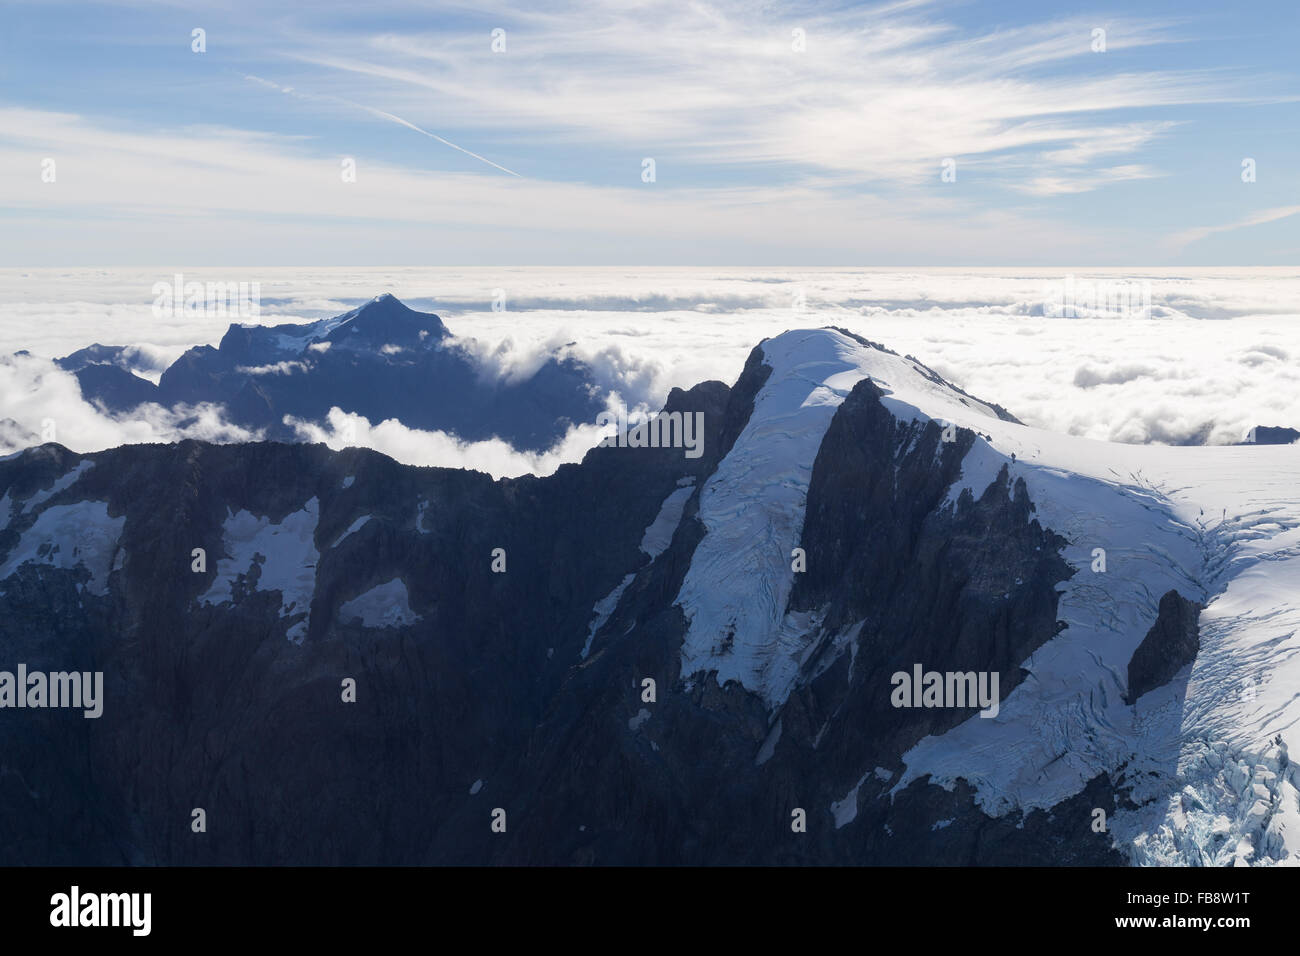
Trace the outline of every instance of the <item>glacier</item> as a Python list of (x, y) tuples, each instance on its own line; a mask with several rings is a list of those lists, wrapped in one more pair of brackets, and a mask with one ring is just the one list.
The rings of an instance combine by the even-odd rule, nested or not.
[[(858, 381), (867, 376), (886, 393), (882, 401), (895, 417), (972, 429), (977, 437), (944, 504), (951, 508), (966, 488), (978, 497), (1003, 468), (1025, 483), (1041, 524), (1068, 539), (1062, 556), (1077, 572), (1060, 586), (1058, 617), (1066, 626), (1021, 663), (1028, 677), (1007, 694), (996, 719), (969, 719), (945, 733), (924, 738), (903, 755), (905, 767), (890, 794), (922, 779), (951, 790), (960, 779), (974, 788), (980, 808), (994, 816), (1054, 807), (1106, 773), (1135, 804), (1118, 810), (1108, 825), (1114, 845), (1134, 863), (1293, 864), (1300, 859), (1300, 775), (1287, 757), (1300, 729), (1300, 446), (1128, 446), (1067, 436), (1020, 424), (949, 385), (917, 362), (833, 329), (787, 332), (760, 345), (770, 375), (756, 397), (749, 421), (700, 494), (699, 517), (706, 530), (676, 598), (689, 624), (681, 651), (682, 678), (713, 672), (720, 686), (732, 680), (762, 697), (775, 716), (796, 684), (803, 655), (813, 646), (819, 625), (815, 615), (787, 610), (794, 579), (789, 554), (799, 543), (812, 465), (835, 410)], [(1156, 619), (1159, 598), (1171, 589), (1205, 606), (1200, 618), (1201, 648), (1189, 672), (1127, 704), (1127, 663)], [(831, 808), (837, 828), (851, 823), (857, 812), (857, 786)], [(1105, 571), (1092, 570), (1104, 551)]]

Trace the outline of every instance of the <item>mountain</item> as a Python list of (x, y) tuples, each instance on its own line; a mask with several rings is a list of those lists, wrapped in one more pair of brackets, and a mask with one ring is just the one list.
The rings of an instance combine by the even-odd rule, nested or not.
[(533, 373), (517, 381), (496, 381), (478, 360), (456, 342), (437, 315), (414, 311), (386, 293), (343, 315), (311, 323), (270, 326), (231, 325), (217, 347), (193, 347), (163, 372), (157, 385), (132, 373), (127, 360), (130, 347), (94, 345), (56, 361), (78, 378), (84, 399), (100, 403), (112, 413), (128, 413), (146, 401), (173, 408), (205, 402), (224, 405), (229, 421), (275, 440), (294, 441), (298, 433), (285, 418), (324, 423), (332, 406), (365, 417), (373, 424), (392, 418), (411, 428), (447, 431), (468, 442), (498, 437), (521, 449), (538, 451), (553, 447), (573, 423), (594, 422), (605, 402), (589, 367), (572, 357), (551, 356)]
[(1300, 431), (1289, 427), (1267, 426), (1257, 426), (1251, 429), (1245, 440), (1245, 444), (1293, 444), (1300, 441)]
[[(272, 443), (129, 446), (83, 456), (49, 444), (0, 460), (0, 671), (103, 671), (102, 717), (87, 719), (74, 710), (0, 708), (0, 862), (58, 864), (1222, 864), (1294, 862), (1300, 840), (1297, 777), (1287, 755), (1297, 732), (1295, 635), (1300, 632), (1300, 460), (1289, 446), (1171, 447), (1111, 445), (1039, 431), (949, 384), (920, 362), (834, 328), (787, 332), (757, 345), (733, 387), (712, 381), (669, 395), (660, 423), (702, 422), (702, 454), (632, 435), (548, 476), (495, 480), (476, 472), (403, 466), (369, 450)], [(206, 833), (191, 830), (194, 808), (206, 811)]]

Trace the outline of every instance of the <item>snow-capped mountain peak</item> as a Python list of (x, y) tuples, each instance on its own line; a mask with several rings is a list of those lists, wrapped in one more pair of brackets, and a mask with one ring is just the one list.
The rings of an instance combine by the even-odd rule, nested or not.
[[(918, 741), (904, 755), (892, 794), (925, 779), (952, 789), (960, 781), (974, 788), (983, 811), (996, 816), (1056, 807), (1105, 775), (1139, 807), (1116, 812), (1111, 828), (1133, 862), (1293, 862), (1300, 853), (1300, 782), (1286, 755), (1300, 743), (1296, 634), (1300, 633), (1300, 454), (1294, 446), (1178, 447), (1114, 445), (1054, 434), (1020, 424), (1002, 410), (967, 395), (919, 363), (835, 329), (787, 332), (759, 345), (765, 376), (743, 430), (701, 488), (697, 518), (705, 528), (676, 598), (688, 625), (680, 652), (682, 677), (737, 684), (760, 696), (777, 722), (794, 690), (827, 670), (826, 655), (860, 659), (867, 641), (888, 640), (889, 624), (862, 619), (826, 626), (826, 609), (797, 601), (796, 548), (817, 562), (826, 543), (807, 539), (805, 521), (812, 478), (833, 419), (854, 387), (868, 378), (898, 429), (888, 469), (902, 482), (902, 462), (927, 422), (967, 430), (958, 468), (927, 521), (987, 494), (997, 484), (1023, 487), (1032, 521), (1060, 537), (1068, 575), (1057, 585), (1059, 630), (1016, 662), (1025, 679), (1010, 687), (994, 720), (975, 717)], [(1131, 688), (1138, 651), (1173, 597), (1200, 608), (1199, 649), (1190, 668), (1175, 660), (1176, 677), (1149, 688)]]
[(484, 371), (483, 360), (457, 342), (438, 315), (411, 309), (387, 292), (341, 315), (305, 323), (231, 324), (216, 348), (205, 345), (191, 348), (161, 373), (157, 386), (121, 367), (128, 348), (96, 345), (59, 361), (76, 375), (84, 398), (98, 402), (115, 415), (130, 414), (145, 402), (176, 409), (207, 403), (219, 406), (228, 422), (269, 439), (293, 442), (316, 433), (335, 408), (375, 423), (393, 419), (412, 429), (449, 432), (465, 442), (502, 438), (518, 449), (540, 451), (553, 447), (575, 422), (592, 422), (604, 406), (593, 370), (571, 356), (554, 353), (525, 377), (502, 381)]
[(713, 671), (720, 684), (735, 679), (774, 706), (785, 699), (795, 679), (801, 656), (814, 638), (809, 615), (786, 613), (795, 578), (791, 551), (800, 545), (808, 489), (815, 459), (833, 415), (856, 384), (868, 378), (882, 391), (882, 402), (898, 419), (980, 427), (1010, 418), (1004, 411), (968, 396), (921, 363), (836, 328), (791, 331), (764, 341), (758, 348), (769, 374), (757, 395), (746, 426), (701, 492), (699, 516), (706, 530), (677, 598), (691, 626), (682, 649), (682, 674)]
[(383, 293), (356, 309), (333, 320), (322, 336), (322, 341), (328, 341), (337, 346), (350, 348), (365, 347), (428, 348), (436, 345), (450, 334), (437, 315), (412, 310), (390, 293)]

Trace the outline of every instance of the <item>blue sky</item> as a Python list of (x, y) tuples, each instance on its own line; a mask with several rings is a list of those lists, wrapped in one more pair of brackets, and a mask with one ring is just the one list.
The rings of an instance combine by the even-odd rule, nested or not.
[[(659, 265), (1292, 265), (1300, 261), (1300, 13), (1294, 3), (986, 3), (784, 4), (739, 2), (499, 3), (177, 2), (65, 3), (0, 2), (0, 265)], [(1245, 158), (1256, 163), (1256, 182), (1241, 181)], [(206, 52), (192, 51), (195, 28), (205, 30)], [(492, 30), (505, 30), (505, 50), (492, 51)], [(340, 175), (348, 157), (357, 163), (355, 183)], [(655, 182), (641, 179), (646, 158), (655, 162)], [(940, 177), (948, 159), (955, 161), (955, 182)]]

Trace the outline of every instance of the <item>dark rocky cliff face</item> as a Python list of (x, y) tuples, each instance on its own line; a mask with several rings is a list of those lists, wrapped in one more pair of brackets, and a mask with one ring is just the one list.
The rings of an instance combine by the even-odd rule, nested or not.
[(1199, 615), (1203, 605), (1184, 598), (1174, 589), (1161, 596), (1156, 621), (1134, 653), (1128, 667), (1128, 691), (1126, 699), (1130, 704), (1149, 691), (1166, 684), (1184, 667), (1193, 662), (1200, 648), (1199, 631)]
[[(1037, 524), (1023, 481), (1012, 481), (1005, 467), (978, 498), (964, 490), (952, 505), (943, 503), (975, 438), (970, 431), (958, 430), (953, 441), (944, 443), (939, 425), (897, 421), (879, 404), (880, 390), (868, 379), (857, 384), (832, 423), (814, 468), (803, 538), (810, 570), (798, 580), (791, 604), (800, 608), (828, 607), (826, 624), (837, 629), (861, 621), (856, 653), (848, 660), (839, 654), (834, 664), (810, 658), (811, 671), (827, 667), (803, 695), (810, 718), (835, 716), (821, 736), (818, 750), (830, 766), (861, 764), (858, 773), (877, 767), (896, 768), (900, 754), (923, 736), (940, 733), (971, 716), (976, 710), (894, 708), (890, 702), (891, 674), (911, 671), (915, 663), (939, 672), (997, 671), (1003, 697), (1022, 679), (1018, 663), (1058, 632), (1056, 584), (1074, 573), (1058, 554), (1066, 541)], [(844, 779), (843, 792), (853, 787), (854, 779)]]
[[(973, 715), (973, 710), (891, 708), (890, 674), (919, 662), (935, 670), (997, 670), (1004, 697), (1021, 677), (1017, 663), (1057, 631), (1055, 584), (1070, 577), (1058, 536), (1038, 524), (1024, 485), (1005, 470), (988, 489), (946, 500), (975, 434), (895, 420), (870, 380), (859, 383), (837, 411), (814, 464), (801, 543), (809, 561), (789, 604), (825, 615), (793, 694), (774, 710), (739, 684), (679, 673), (686, 620), (674, 602), (704, 529), (698, 517), (700, 489), (743, 430), (770, 370), (756, 349), (734, 389), (712, 382), (669, 396), (668, 410), (704, 412), (705, 455), (691, 460), (678, 449), (599, 448), (548, 478), (494, 481), (479, 473), (405, 467), (370, 451), (283, 444), (134, 446), (82, 457), (52, 445), (0, 462), (0, 497), (14, 503), (0, 541), (6, 557), (49, 509), (81, 501), (106, 502), (108, 519), (124, 518), (102, 595), (86, 569), (25, 564), (0, 584), (0, 666), (105, 671), (104, 716), (91, 721), (72, 711), (0, 711), (0, 863), (196, 864), (635, 863), (1120, 863), (1118, 855), (1085, 825), (1090, 808), (1114, 806), (1106, 778), (1054, 811), (987, 817), (963, 784), (950, 792), (919, 780), (890, 797), (906, 748)], [(305, 608), (282, 613), (281, 594), (262, 585), (279, 558), (247, 561), (222, 601), (203, 600), (237, 551), (223, 529), (241, 511), (285, 528), (314, 501), (314, 584), (300, 644), (288, 639)], [(343, 607), (392, 580), (403, 582), (414, 621), (371, 627)], [(670, 543), (652, 559), (638, 547), (665, 499), (694, 482)], [(628, 580), (583, 656), (595, 605)], [(30, 506), (63, 475), (88, 460), (75, 482)], [(839, 826), (833, 809), (852, 794), (853, 819)], [(190, 832), (194, 807), (207, 810), (207, 833)], [(206, 548), (207, 571), (191, 571), (191, 550)], [(492, 809), (506, 810), (507, 832), (491, 831)], [(356, 703), (341, 701), (343, 679), (356, 680)], [(791, 831), (794, 809), (807, 812), (807, 833)], [(506, 573), (491, 571), (495, 548), (506, 550)], [(655, 701), (643, 700), (645, 679), (655, 680)]]

